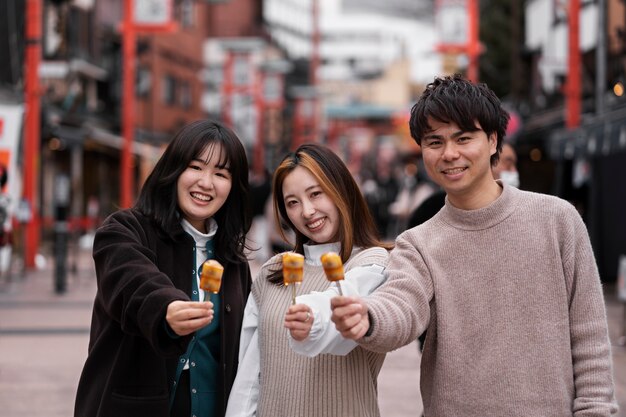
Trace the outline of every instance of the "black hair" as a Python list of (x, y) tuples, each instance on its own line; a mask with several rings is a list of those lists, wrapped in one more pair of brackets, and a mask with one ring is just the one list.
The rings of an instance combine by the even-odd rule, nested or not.
[(199, 120), (184, 126), (174, 137), (146, 180), (139, 195), (135, 208), (152, 219), (167, 233), (171, 234), (175, 225), (179, 224), (181, 215), (178, 205), (177, 184), (179, 177), (193, 159), (198, 158), (211, 145), (220, 145), (222, 148), (220, 165), (228, 166), (232, 179), (232, 188), (223, 206), (215, 213), (214, 218), (219, 226), (215, 238), (215, 244), (217, 251), (216, 258), (221, 261), (232, 262), (245, 262), (245, 237), (251, 226), (251, 220), (248, 201), (248, 164), (244, 147), (236, 134), (222, 123), (212, 120)]
[(497, 135), (496, 152), (491, 157), (491, 165), (495, 167), (499, 158), (509, 119), (509, 115), (501, 105), (500, 101), (493, 91), (484, 83), (475, 84), (458, 74), (450, 76), (436, 77), (433, 82), (429, 83), (415, 105), (411, 109), (409, 124), (411, 135), (419, 146), (425, 134), (432, 130), (428, 122), (429, 117), (442, 123), (456, 123), (462, 131), (471, 132), (479, 130), (475, 123), (480, 123), (480, 127), (489, 137), (493, 132)]

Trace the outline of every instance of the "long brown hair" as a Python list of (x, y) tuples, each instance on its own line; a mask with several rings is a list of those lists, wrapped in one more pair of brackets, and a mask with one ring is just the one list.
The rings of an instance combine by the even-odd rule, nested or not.
[[(341, 250), (339, 254), (344, 264), (349, 259), (354, 246), (362, 248), (379, 247), (391, 249), (394, 245), (382, 241), (372, 216), (356, 182), (348, 169), (341, 159), (327, 147), (317, 144), (303, 144), (294, 152), (287, 154), (273, 174), (273, 202), (276, 224), (283, 222), (289, 226), (295, 233), (295, 243), (294, 252), (304, 254), (303, 246), (309, 238), (296, 228), (288, 217), (285, 205), (283, 191), (283, 184), (286, 177), (297, 167), (301, 167), (309, 171), (318, 182), (322, 189), (336, 205), (340, 219), (340, 225), (336, 238), (341, 244)], [(280, 271), (272, 271), (267, 279), (274, 283), (280, 283)], [(279, 229), (279, 233), (286, 239), (283, 230)]]

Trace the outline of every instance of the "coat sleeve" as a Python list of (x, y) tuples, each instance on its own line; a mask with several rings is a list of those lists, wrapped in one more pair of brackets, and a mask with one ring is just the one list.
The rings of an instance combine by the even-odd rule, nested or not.
[(190, 337), (172, 338), (168, 336), (163, 322), (168, 305), (175, 300), (190, 300), (186, 294), (175, 287), (171, 279), (157, 268), (156, 255), (150, 248), (145, 228), (136, 218), (127, 212), (122, 212), (110, 217), (96, 233), (93, 252), (98, 286), (96, 302), (100, 304), (110, 318), (119, 323), (123, 332), (145, 338), (156, 351), (166, 356), (182, 354)]
[(579, 215), (571, 208), (569, 215), (560, 217), (567, 220), (559, 234), (566, 237), (562, 240), (563, 267), (570, 299), (570, 306), (569, 310), (570, 322), (572, 362), (574, 373), (575, 395), (573, 406), (574, 416), (609, 416), (617, 413), (612, 376), (611, 351), (604, 300), (599, 275), (586, 228)]
[(260, 361), (260, 355), (258, 339), (258, 308), (254, 297), (250, 296), (246, 305), (240, 341), (239, 360), (238, 370), (229, 398), (226, 413), (226, 417), (248, 417), (256, 415), (259, 393)]
[(327, 290), (322, 292), (315, 292), (297, 297), (296, 302), (308, 305), (313, 311), (313, 323), (309, 337), (302, 341), (297, 341), (288, 335), (291, 348), (297, 353), (311, 357), (326, 353), (338, 355), (347, 355), (358, 345), (355, 341), (343, 338), (330, 319), (331, 315), (330, 302), (332, 297), (339, 295), (337, 285), (341, 285), (343, 296), (366, 296), (376, 289), (384, 280), (384, 266), (374, 264), (356, 267), (346, 272), (345, 278), (340, 284), (336, 282), (331, 284)]

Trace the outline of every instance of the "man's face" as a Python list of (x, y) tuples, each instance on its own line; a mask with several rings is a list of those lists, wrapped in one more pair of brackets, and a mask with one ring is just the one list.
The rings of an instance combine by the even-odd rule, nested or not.
[[(445, 190), (451, 203), (458, 208), (467, 209), (481, 207), (489, 203), (493, 195), (495, 183), (491, 171), (490, 158), (496, 151), (497, 138), (495, 134), (488, 136), (482, 129), (472, 132), (463, 132), (456, 123), (443, 123), (429, 118), (428, 122), (432, 130), (423, 137), (421, 143), (423, 160), (430, 178)], [(475, 126), (480, 127), (477, 121)]]

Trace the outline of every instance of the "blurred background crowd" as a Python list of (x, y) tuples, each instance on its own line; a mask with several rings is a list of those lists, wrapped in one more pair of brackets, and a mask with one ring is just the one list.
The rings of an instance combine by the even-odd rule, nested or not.
[(587, 223), (603, 281), (617, 283), (619, 257), (626, 252), (626, 99), (624, 92), (626, 57), (626, 8), (622, 0), (333, 0), (5, 0), (0, 3), (0, 155), (6, 176), (2, 219), (7, 237), (1, 243), (13, 251), (0, 256), (2, 270), (35, 267), (43, 254), (65, 259), (80, 241), (88, 247), (93, 230), (111, 211), (132, 205), (137, 191), (173, 134), (186, 123), (209, 116), (231, 125), (243, 140), (249, 156), (257, 222), (251, 235), (261, 248), (259, 258), (285, 245), (274, 231), (267, 205), (271, 173), (283, 154), (308, 141), (325, 143), (341, 156), (359, 182), (383, 234), (390, 240), (410, 225), (410, 216), (425, 199), (438, 191), (421, 166), (420, 151), (410, 137), (407, 120), (412, 103), (435, 75), (462, 73), (475, 82), (486, 82), (506, 104), (511, 116), (507, 139), (517, 154), (520, 188), (557, 195), (574, 203)]

